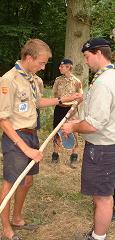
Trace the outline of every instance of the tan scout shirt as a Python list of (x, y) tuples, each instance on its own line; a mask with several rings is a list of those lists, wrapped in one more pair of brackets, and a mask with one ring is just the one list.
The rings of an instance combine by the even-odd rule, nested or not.
[[(83, 93), (81, 81), (72, 74), (71, 74), (69, 78), (65, 77), (64, 75), (57, 77), (54, 83), (53, 87), (53, 91), (54, 97), (60, 97), (60, 98), (64, 96), (67, 96), (73, 94), (77, 92), (79, 93)], [(70, 119), (71, 120), (77, 119), (78, 117), (78, 110), (77, 108), (74, 112), (74, 113)], [(66, 105), (65, 104), (61, 104), (62, 107), (66, 107)]]
[[(27, 128), (35, 128), (36, 126), (37, 115), (36, 110), (37, 102), (38, 102), (40, 98), (40, 94), (38, 85), (35, 83), (36, 84), (37, 92), (37, 96), (36, 100), (33, 96), (30, 83), (29, 81), (19, 74), (17, 70), (16, 70), (14, 66), (12, 69), (5, 74), (3, 76), (0, 81), (0, 118), (3, 119), (9, 118), (10, 122), (11, 122), (14, 129)], [(34, 75), (33, 78), (36, 82), (38, 77), (36, 76), (38, 75)]]
[(78, 92), (82, 93), (82, 88), (81, 81), (72, 74), (71, 74), (70, 78), (66, 78), (64, 75), (57, 77), (54, 83), (53, 87), (53, 91), (54, 97), (61, 97), (70, 95), (74, 93)]
[(86, 120), (86, 121), (97, 129), (98, 130), (94, 133), (87, 134), (83, 134), (83, 138), (89, 142), (94, 144), (97, 145), (110, 145), (115, 144), (115, 69), (108, 69), (108, 70), (104, 72), (99, 76), (91, 87), (86, 96), (85, 102), (84, 105), (84, 117), (82, 117), (82, 120)]

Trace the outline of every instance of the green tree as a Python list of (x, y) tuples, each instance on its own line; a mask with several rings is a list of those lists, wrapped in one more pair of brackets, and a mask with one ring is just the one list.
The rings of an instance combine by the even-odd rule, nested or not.
[(74, 63), (74, 74), (83, 81), (83, 86), (86, 88), (89, 80), (89, 76), (88, 69), (84, 63), (83, 56), (82, 52), (81, 54), (81, 49), (83, 45), (83, 43), (87, 41), (90, 37), (100, 37), (98, 36), (104, 37), (111, 41), (112, 44), (114, 44), (113, 39), (110, 39), (110, 37), (112, 30), (115, 26), (115, 1), (111, 0), (80, 0), (82, 1), (76, 0), (68, 0), (66, 1), (67, 5), (67, 18), (66, 33), (65, 56), (72, 59)]
[[(0, 11), (0, 73), (2, 74), (14, 65), (15, 60), (19, 58), (20, 50), (21, 46), (25, 43), (28, 38), (39, 38), (47, 42), (51, 48), (53, 53), (53, 58), (47, 66), (43, 76), (50, 85), (57, 75), (58, 64), (64, 56), (64, 47), (66, 56), (71, 56), (76, 64), (78, 60), (69, 53), (71, 45), (67, 40), (66, 32), (71, 35), (72, 29), (74, 26), (75, 33), (78, 36), (81, 30), (82, 34), (82, 37), (85, 36), (82, 40), (76, 36), (76, 45), (78, 44), (75, 54), (80, 58), (79, 50), (83, 41), (89, 36), (89, 29), (86, 35), (83, 29), (83, 22), (86, 28), (87, 24), (86, 23), (90, 24), (90, 36), (101, 36), (109, 38), (112, 30), (115, 26), (115, 0), (80, 0), (82, 1), (74, 0), (69, 1), (69, 9), (75, 6), (73, 13), (74, 13), (74, 25), (69, 28), (68, 21), (71, 21), (68, 17), (68, 9), (66, 6), (67, 0), (50, 0), (46, 1), (42, 0), (1, 0), (0, 3), (1, 4)], [(65, 35), (66, 37), (66, 48), (65, 45)], [(79, 66), (77, 66), (77, 71), (79, 70)], [(66, 26), (66, 18), (67, 20), (67, 29)], [(76, 26), (77, 32), (75, 29), (75, 22)], [(112, 39), (111, 41), (114, 47)], [(78, 24), (81, 22), (81, 25)]]
[(20, 47), (25, 43), (28, 38), (40, 38), (48, 43), (54, 53), (52, 62), (47, 66), (45, 71), (44, 76), (48, 80), (54, 79), (56, 74), (57, 65), (59, 61), (62, 56), (65, 42), (65, 36), (66, 14), (66, 8), (64, 0), (53, 1), (49, 0), (50, 1), (38, 0), (29, 0), (25, 1), (21, 0), (20, 1), (10, 0), (1, 0), (1, 7), (0, 12), (1, 16), (0, 23), (0, 70), (2, 74), (11, 67), (16, 59), (19, 58)]
[(115, 26), (115, 1), (113, 0), (97, 0), (99, 1), (93, 0), (91, 15), (91, 36), (101, 36), (110, 39), (110, 35), (112, 31), (112, 30)]
[(91, 2), (82, 0), (81, 1), (77, 0), (68, 0), (67, 3), (67, 16), (66, 35), (65, 54), (65, 56), (73, 60), (74, 66), (74, 74), (83, 82), (83, 86), (84, 88), (87, 87), (88, 77), (88, 67), (84, 64), (83, 55), (81, 52), (81, 48), (82, 48), (84, 42), (89, 38), (90, 34), (90, 24), (91, 6)]

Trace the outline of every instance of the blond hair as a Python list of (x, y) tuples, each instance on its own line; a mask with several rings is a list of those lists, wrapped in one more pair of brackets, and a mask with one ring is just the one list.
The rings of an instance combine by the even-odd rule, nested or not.
[(28, 40), (22, 48), (21, 51), (21, 59), (25, 60), (23, 59), (25, 59), (27, 55), (29, 55), (35, 59), (36, 59), (39, 54), (40, 56), (40, 54), (45, 52), (46, 53), (47, 51), (48, 57), (51, 57), (52, 55), (51, 51), (48, 45), (43, 41), (39, 39), (31, 39), (29, 40)]

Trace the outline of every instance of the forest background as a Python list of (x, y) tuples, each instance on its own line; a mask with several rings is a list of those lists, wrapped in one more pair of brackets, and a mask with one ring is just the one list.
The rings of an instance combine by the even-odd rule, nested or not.
[[(53, 58), (49, 62), (46, 67), (45, 71), (40, 73), (46, 85), (52, 85), (55, 78), (59, 73), (58, 70), (58, 65), (60, 61), (64, 56), (65, 52), (65, 46), (66, 32), (68, 13), (67, 15), (68, 6), (76, 7), (78, 10), (78, 14), (79, 16), (78, 21), (81, 19), (88, 19), (88, 21), (90, 32), (90, 37), (95, 37), (100, 36), (110, 40), (112, 45), (112, 49), (114, 50), (115, 46), (114, 42), (111, 36), (112, 30), (115, 26), (115, 0), (79, 0), (50, 0), (46, 1), (42, 0), (0, 0), (0, 75), (1, 75), (10, 69), (14, 64), (16, 60), (20, 58), (20, 49), (23, 44), (30, 38), (39, 38), (43, 40), (48, 43), (53, 53)], [(70, 30), (72, 27), (70, 25)], [(66, 50), (68, 47), (66, 45)], [(86, 38), (87, 41), (87, 35)]]
[[(58, 66), (64, 56), (69, 57), (70, 53), (77, 67), (77, 74), (79, 75), (83, 61), (83, 57), (81, 52), (80, 45), (90, 37), (103, 37), (111, 41), (112, 51), (115, 51), (115, 43), (112, 35), (112, 31), (115, 27), (115, 0), (29, 0), (0, 0), (0, 75), (4, 74), (7, 71), (14, 66), (15, 61), (20, 58), (20, 49), (25, 42), (30, 38), (39, 38), (48, 43), (53, 53), (53, 57), (46, 66), (45, 71), (39, 73), (43, 80), (46, 87), (43, 96), (50, 97), (52, 93), (51, 90), (55, 77), (59, 75)], [(78, 164), (77, 169), (71, 169), (68, 165), (68, 163), (70, 152), (62, 148), (60, 152), (60, 162), (57, 166), (51, 164), (51, 156), (53, 149), (53, 145), (51, 140), (44, 152), (44, 159), (40, 164), (40, 174), (34, 178), (34, 185), (29, 194), (25, 206), (24, 211), (27, 221), (39, 224), (39, 228), (32, 233), (25, 230), (19, 231), (17, 229), (17, 234), (27, 240), (42, 240), (46, 239), (51, 240), (76, 240), (75, 236), (88, 231), (92, 228), (93, 208), (92, 199), (80, 194), (80, 176), (84, 143), (81, 137), (79, 136)], [(49, 108), (43, 108), (40, 113), (41, 115), (41, 129), (39, 134), (40, 146), (52, 131), (53, 107)], [(112, 222), (108, 235), (110, 240), (115, 240), (115, 222)], [(1, 190), (2, 178), (2, 174), (3, 162), (0, 161), (0, 188)], [(71, 45), (74, 46), (71, 53)], [(89, 80), (89, 74), (87, 74), (87, 80)], [(0, 157), (2, 159), (2, 153)]]

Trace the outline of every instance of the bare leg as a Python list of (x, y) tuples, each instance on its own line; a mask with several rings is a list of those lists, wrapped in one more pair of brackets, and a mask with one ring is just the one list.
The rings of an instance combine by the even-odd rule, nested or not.
[[(1, 218), (3, 229), (3, 235), (9, 238), (9, 239), (12, 238), (13, 234), (14, 236), (14, 233), (11, 227), (10, 222), (10, 200), (5, 207), (1, 214)], [(3, 183), (1, 191), (0, 202), (1, 203), (10, 190), (12, 186), (12, 184), (4, 180)]]
[(113, 211), (112, 220), (114, 220), (115, 222), (115, 189), (114, 189), (113, 202), (114, 203), (113, 206)]
[(115, 189), (114, 191), (113, 199), (114, 201), (114, 210), (115, 208)]
[(54, 137), (53, 145), (54, 149), (54, 150), (52, 154), (52, 162), (54, 163), (58, 163), (59, 159), (59, 154), (58, 154), (60, 146), (60, 139), (58, 135), (56, 134)]
[(54, 138), (54, 142), (53, 146), (54, 148), (54, 152), (58, 153), (60, 148), (60, 143), (61, 145), (60, 140), (60, 139), (58, 135), (56, 134)]
[(79, 134), (75, 133), (74, 134), (76, 141), (76, 143), (73, 149), (72, 150), (72, 154), (77, 154), (78, 152), (78, 135)]
[(108, 230), (109, 226), (111, 222), (113, 210), (113, 197), (111, 196), (106, 197), (105, 195), (105, 197), (99, 196), (94, 196), (93, 198), (95, 205), (94, 223), (94, 230), (95, 234), (100, 235), (100, 236), (106, 234), (106, 233)]
[(30, 175), (26, 176), (24, 185), (20, 185), (17, 189), (15, 196), (14, 208), (13, 215), (12, 223), (18, 225), (24, 225), (25, 222), (22, 216), (22, 209), (27, 193), (32, 184), (33, 180), (33, 176), (28, 176)]
[(75, 133), (74, 134), (76, 141), (74, 148), (72, 150), (70, 157), (70, 167), (73, 168), (77, 168), (77, 164), (78, 154), (78, 144), (77, 135), (79, 134)]

